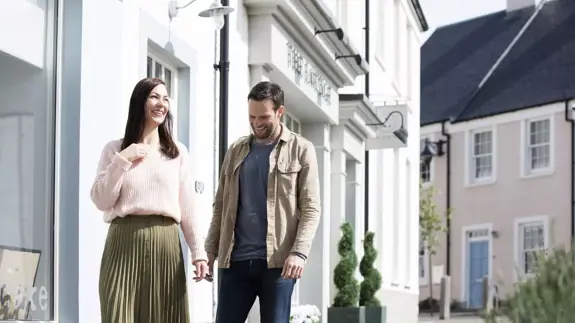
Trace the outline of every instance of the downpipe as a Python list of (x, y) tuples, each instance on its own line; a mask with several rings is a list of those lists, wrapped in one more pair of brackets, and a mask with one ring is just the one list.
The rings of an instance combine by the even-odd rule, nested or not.
[(571, 243), (575, 242), (575, 122), (570, 116), (570, 111), (571, 109), (575, 110), (575, 104), (570, 110), (569, 104), (572, 99), (565, 100), (565, 121), (571, 124), (570, 130), (571, 132), (571, 179), (571, 201), (570, 205), (571, 215)]
[[(451, 134), (447, 132), (446, 125), (448, 120), (442, 121), (441, 133), (445, 138), (446, 150), (446, 169), (447, 167), (446, 176), (446, 214), (451, 208)], [(446, 219), (446, 275), (451, 277), (451, 220), (449, 216)]]

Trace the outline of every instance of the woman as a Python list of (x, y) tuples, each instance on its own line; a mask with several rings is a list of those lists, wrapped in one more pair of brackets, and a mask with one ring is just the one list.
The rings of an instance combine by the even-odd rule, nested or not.
[(194, 280), (199, 281), (205, 278), (208, 271), (205, 252), (198, 224), (198, 214), (193, 210), (196, 206), (190, 169), (190, 159), (186, 148), (181, 144), (176, 144), (172, 137), (172, 121), (167, 90), (163, 81), (155, 78), (145, 78), (136, 85), (131, 96), (128, 118), (123, 139), (110, 142), (103, 148), (96, 179), (91, 190), (91, 197), (97, 208), (105, 212), (104, 220), (110, 224), (101, 264), (99, 284), (102, 323), (188, 323), (189, 317), (185, 269), (179, 237), (178, 224), (180, 224), (190, 250), (196, 276)]

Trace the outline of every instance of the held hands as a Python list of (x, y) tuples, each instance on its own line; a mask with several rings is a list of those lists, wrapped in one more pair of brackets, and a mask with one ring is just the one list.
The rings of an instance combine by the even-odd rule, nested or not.
[(210, 282), (213, 281), (214, 264), (216, 256), (212, 253), (208, 253), (208, 264), (207, 262), (209, 272), (208, 273), (206, 279), (206, 280)]
[(120, 156), (130, 162), (132, 162), (140, 160), (144, 158), (148, 155), (148, 148), (146, 145), (142, 144), (138, 144), (134, 143), (129, 146), (120, 152)]
[(204, 260), (198, 260), (193, 263), (195, 267), (194, 274), (195, 274), (194, 281), (198, 282), (204, 279), (209, 280), (207, 281), (212, 281), (208, 279), (209, 276), (211, 280), (211, 277), (208, 272), (209, 271), (207, 262)]
[(282, 279), (298, 279), (302, 276), (305, 263), (305, 260), (298, 256), (294, 254), (290, 254), (287, 258), (284, 264), (282, 274)]

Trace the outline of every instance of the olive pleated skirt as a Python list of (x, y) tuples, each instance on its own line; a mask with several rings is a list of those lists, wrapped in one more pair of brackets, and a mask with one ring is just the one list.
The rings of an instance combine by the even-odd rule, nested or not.
[(100, 269), (99, 290), (102, 323), (189, 323), (189, 313), (184, 262), (179, 237), (178, 224), (171, 218), (158, 215), (133, 215), (123, 218), (115, 218), (110, 225), (106, 241)]

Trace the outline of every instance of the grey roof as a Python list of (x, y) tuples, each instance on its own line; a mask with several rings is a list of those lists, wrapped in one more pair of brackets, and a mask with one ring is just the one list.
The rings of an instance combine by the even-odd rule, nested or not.
[(532, 23), (481, 89), (477, 91), (480, 82), (521, 29), (535, 10), (534, 6), (514, 11), (502, 11), (440, 28), (434, 32), (421, 49), (421, 125), (431, 124), (451, 119), (455, 122), (475, 119), (569, 99), (575, 97), (575, 0), (555, 0), (546, 3)]

